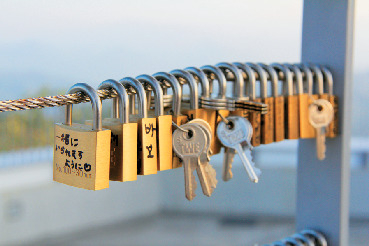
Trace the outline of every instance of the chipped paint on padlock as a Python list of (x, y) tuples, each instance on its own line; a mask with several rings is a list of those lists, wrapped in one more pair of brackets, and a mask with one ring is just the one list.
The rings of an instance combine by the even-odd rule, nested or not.
[(148, 118), (147, 113), (147, 108), (146, 93), (144, 88), (142, 84), (137, 80), (133, 78), (127, 77), (119, 80), (128, 90), (130, 87), (135, 90), (138, 101), (138, 115), (130, 115), (130, 122), (137, 122), (138, 126), (137, 143), (138, 152), (137, 165), (137, 171), (139, 175), (148, 175), (157, 173), (157, 150), (156, 133), (157, 135), (156, 118)]
[(102, 123), (101, 114), (102, 110), (101, 101), (96, 91), (90, 86), (84, 83), (78, 83), (71, 87), (67, 93), (70, 94), (79, 92), (87, 95), (91, 99), (94, 116), (92, 127), (84, 124), (72, 124), (72, 104), (66, 105), (66, 118), (64, 124), (55, 123), (54, 150), (53, 173), (53, 180), (61, 183), (80, 188), (91, 190), (101, 190), (109, 187), (110, 146), (111, 131), (102, 128)]
[(163, 94), (160, 82), (153, 77), (149, 75), (141, 75), (136, 77), (141, 83), (149, 85), (154, 94), (155, 106), (155, 111), (149, 113), (149, 118), (156, 118), (157, 138), (157, 154), (158, 158), (157, 169), (158, 171), (162, 171), (172, 169), (172, 115), (164, 115)]

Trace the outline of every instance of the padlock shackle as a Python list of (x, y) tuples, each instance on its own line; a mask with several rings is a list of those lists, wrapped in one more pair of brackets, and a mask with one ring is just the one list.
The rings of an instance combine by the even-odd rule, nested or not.
[(333, 78), (332, 74), (329, 69), (328, 70), (325, 66), (321, 66), (321, 70), (323, 74), (324, 79), (324, 83), (326, 86), (326, 90), (325, 90), (328, 95), (333, 95)]
[(190, 91), (190, 108), (193, 109), (197, 109), (199, 108), (198, 91), (197, 83), (193, 76), (188, 72), (184, 70), (177, 69), (170, 71), (170, 74), (173, 74), (177, 79), (181, 78), (181, 79), (185, 80), (189, 87)]
[[(218, 94), (218, 98), (226, 98), (226, 93), (227, 81), (225, 76), (221, 70), (217, 67), (210, 65), (206, 65), (199, 68), (205, 73), (205, 74), (209, 76), (212, 74), (216, 77), (215, 78), (218, 82), (218, 89), (219, 87)], [(210, 82), (209, 85), (210, 87)]]
[(125, 88), (128, 89), (131, 87), (135, 90), (138, 100), (138, 111), (141, 118), (147, 118), (147, 107), (146, 92), (143, 86), (137, 79), (130, 77), (126, 77), (122, 79), (118, 82), (122, 83)]
[(269, 80), (271, 83), (272, 95), (273, 97), (277, 97), (279, 96), (278, 89), (278, 75), (274, 68), (272, 66), (261, 63), (258, 63), (258, 65), (259, 65), (266, 71), (269, 76)]
[(307, 95), (312, 95), (313, 91), (313, 75), (310, 69), (304, 64), (293, 64), (301, 69), (299, 70), (303, 72), (303, 93), (307, 92), (309, 94)]
[(248, 100), (254, 100), (256, 97), (256, 81), (255, 74), (251, 67), (245, 64), (239, 62), (238, 62), (231, 63), (234, 65), (239, 69), (246, 75), (244, 76), (243, 76), (245, 84), (244, 88), (245, 90), (244, 95), (250, 99)]
[[(85, 83), (78, 83), (74, 85), (67, 91), (67, 94), (80, 93), (87, 95), (90, 99), (92, 104), (92, 108), (94, 116), (93, 121), (92, 130), (97, 131), (101, 131), (102, 129), (102, 105), (101, 100), (95, 89), (94, 89), (89, 85)], [(73, 104), (67, 104), (66, 107), (65, 121), (64, 125), (72, 125), (72, 110)]]
[(155, 78), (160, 82), (160, 81), (164, 81), (170, 84), (173, 92), (173, 97), (172, 106), (173, 116), (179, 116), (181, 113), (181, 107), (182, 93), (182, 89), (180, 84), (176, 78), (175, 77), (175, 76), (169, 73), (163, 72), (159, 72), (157, 73), (156, 73), (152, 76)]
[(285, 96), (292, 96), (293, 94), (293, 79), (292, 72), (285, 66), (281, 64), (277, 63), (272, 63), (271, 65), (277, 72), (278, 75), (280, 71), (281, 73), (282, 71), (283, 76), (278, 76), (283, 82), (283, 91)]
[[(135, 78), (140, 81), (143, 84), (148, 84), (152, 89), (154, 93), (155, 101), (155, 116), (160, 116), (164, 115), (164, 111), (163, 92), (159, 81), (158, 81), (153, 77), (149, 75), (145, 74), (144, 75), (140, 75)], [(151, 93), (151, 91), (148, 92)]]
[(286, 63), (282, 64), (292, 71), (293, 78), (294, 88), (296, 88), (297, 93), (295, 93), (299, 95), (303, 94), (303, 77), (301, 72), (299, 68), (295, 65), (290, 64)]
[[(113, 99), (113, 118), (120, 118), (121, 125), (122, 124), (130, 123), (129, 122), (129, 99), (128, 94), (126, 90), (122, 84), (115, 80), (109, 79), (104, 81), (99, 85), (98, 89), (104, 89), (113, 90), (117, 93), (117, 97)], [(118, 104), (115, 103), (118, 102)]]
[(206, 98), (210, 97), (210, 84), (208, 79), (206, 75), (201, 69), (194, 67), (188, 67), (184, 69), (184, 70), (188, 72), (200, 83), (201, 87), (201, 96)]
[(313, 74), (313, 92), (314, 94), (314, 89), (317, 84), (317, 91), (319, 95), (322, 95), (324, 92), (324, 81), (322, 72), (318, 66), (314, 64), (308, 64), (307, 66), (312, 70)]
[(234, 65), (230, 63), (225, 62), (221, 62), (221, 63), (216, 64), (216, 67), (220, 68), (225, 75), (227, 70), (228, 70), (233, 74), (235, 79), (234, 81), (233, 92), (232, 96), (235, 98), (244, 98), (244, 80), (242, 74), (242, 72)]
[(260, 65), (252, 63), (244, 63), (253, 69), (258, 75), (258, 80), (260, 83), (260, 97), (262, 98), (266, 98), (268, 97), (267, 92), (267, 74), (266, 72)]

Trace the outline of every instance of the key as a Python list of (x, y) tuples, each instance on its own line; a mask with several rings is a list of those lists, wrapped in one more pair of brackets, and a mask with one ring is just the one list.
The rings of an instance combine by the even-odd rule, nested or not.
[(251, 152), (252, 146), (250, 142), (252, 135), (252, 127), (249, 121), (243, 117), (233, 116), (225, 118), (229, 121), (229, 125), (222, 121), (218, 124), (217, 130), (217, 134), (220, 140), (224, 146), (229, 148), (230, 154), (232, 158), (233, 151), (237, 152), (247, 172), (249, 177), (252, 182), (257, 183), (259, 179), (260, 170), (255, 167), (252, 159)]
[[(179, 158), (182, 160), (184, 168), (185, 186), (185, 195), (188, 200), (193, 200), (196, 195), (195, 192), (197, 186), (194, 174), (193, 173), (199, 165), (199, 160), (201, 155), (204, 151), (206, 144), (206, 137), (205, 133), (202, 128), (198, 125), (194, 124), (185, 124), (181, 126), (181, 129), (174, 130), (173, 137), (173, 149)], [(182, 130), (188, 130), (186, 132)]]
[[(206, 135), (207, 139), (207, 143), (204, 151), (200, 158), (200, 163), (198, 164), (204, 166), (203, 170), (206, 172), (203, 175), (205, 175), (207, 180), (209, 181), (210, 189), (209, 188), (205, 188), (205, 190), (209, 190), (212, 192), (206, 192), (208, 193), (204, 195), (210, 196), (213, 191), (216, 187), (218, 181), (216, 179), (216, 172), (209, 162), (211, 153), (210, 147), (211, 143), (211, 139), (212, 133), (211, 135), (210, 125), (205, 120), (199, 119), (195, 119), (189, 122), (190, 123), (197, 124), (201, 127), (202, 127)], [(197, 168), (198, 176), (199, 176), (203, 174), (201, 172), (199, 175), (201, 168)], [(203, 184), (207, 186), (207, 183)]]
[(312, 102), (309, 106), (309, 121), (312, 126), (316, 129), (316, 137), (317, 157), (320, 161), (325, 159), (326, 146), (325, 143), (325, 133), (326, 127), (330, 124), (333, 119), (334, 114), (334, 110), (332, 104), (328, 101), (324, 99), (318, 99)]

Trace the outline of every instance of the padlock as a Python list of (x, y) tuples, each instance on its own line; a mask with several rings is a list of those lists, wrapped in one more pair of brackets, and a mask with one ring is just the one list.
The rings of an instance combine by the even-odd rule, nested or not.
[[(160, 82), (153, 77), (149, 75), (141, 75), (135, 78), (145, 85), (148, 84), (150, 88), (149, 92), (153, 91), (155, 100), (155, 111), (150, 111), (149, 116), (151, 118), (156, 118), (157, 140), (157, 159), (158, 157), (157, 170), (162, 171), (172, 169), (172, 115), (164, 115), (163, 94)], [(153, 112), (153, 114), (150, 113)]]
[(298, 96), (293, 94), (293, 77), (291, 72), (285, 65), (274, 63), (270, 65), (276, 70), (280, 80), (283, 80), (283, 93), (285, 96), (285, 139), (298, 139), (300, 134), (299, 133), (299, 123), (298, 100)]
[[(245, 96), (251, 101), (257, 101), (256, 96), (256, 83), (255, 72), (249, 65), (236, 62), (237, 63), (232, 63), (235, 65), (240, 69), (244, 72), (243, 73), (244, 81), (246, 82), (245, 87)], [(259, 146), (261, 142), (261, 116), (260, 112), (259, 112), (252, 111), (248, 112), (248, 118), (253, 128), (253, 132), (252, 136), (251, 141), (252, 146)]]
[(326, 129), (326, 136), (332, 138), (337, 136), (338, 132), (338, 98), (337, 96), (333, 94), (333, 77), (331, 73), (326, 67), (322, 66), (321, 65), (321, 70), (323, 74), (325, 88), (325, 93), (323, 93), (320, 97), (321, 99), (325, 99), (329, 101), (332, 105), (334, 110), (334, 117), (332, 121)]
[(309, 123), (309, 113), (308, 115), (309, 110), (308, 110), (310, 103), (311, 105), (313, 94), (312, 96), (313, 82), (313, 75), (310, 69), (304, 64), (295, 64), (300, 70), (301, 73), (302, 71), (303, 79), (303, 83), (302, 90), (298, 88), (297, 94), (298, 94), (299, 108), (299, 112), (300, 134), (300, 138), (314, 138), (316, 133), (316, 129)]
[(268, 111), (266, 114), (262, 114), (261, 117), (261, 144), (268, 144), (274, 142), (274, 98), (272, 97), (268, 97), (267, 88), (267, 74), (263, 68), (260, 65), (251, 63), (245, 63), (249, 66), (255, 70), (257, 75), (257, 79), (260, 83), (260, 97), (255, 99), (256, 102), (259, 102), (264, 103), (268, 105)]
[(89, 97), (92, 103), (92, 107), (94, 114), (94, 119), (92, 127), (84, 124), (72, 124), (72, 104), (66, 105), (66, 116), (64, 124), (55, 124), (53, 174), (53, 180), (61, 183), (80, 188), (91, 190), (101, 190), (109, 187), (110, 146), (111, 131), (102, 128), (102, 110), (101, 101), (96, 91), (90, 86), (84, 83), (78, 83), (71, 87), (67, 93), (70, 94), (79, 92)]
[(113, 98), (113, 109), (112, 114), (113, 118), (105, 118), (102, 123), (104, 128), (111, 130), (111, 149), (110, 156), (111, 154), (110, 169), (110, 180), (124, 182), (137, 180), (137, 136), (138, 128), (137, 123), (129, 123), (129, 100), (127, 92), (122, 84), (114, 80), (106, 80), (99, 85), (98, 89), (106, 89), (113, 90), (117, 93), (117, 97)]
[[(222, 71), (218, 68), (214, 66), (210, 65), (206, 65), (199, 68), (207, 75), (209, 82), (209, 95), (213, 90), (213, 80), (217, 80), (218, 82), (218, 93), (217, 97), (214, 98), (210, 95), (210, 100), (211, 102), (215, 102), (221, 100), (221, 101), (226, 99), (226, 90), (227, 82), (225, 77)], [(208, 106), (210, 107), (205, 107), (210, 110), (215, 110), (216, 114), (215, 119), (215, 125), (213, 129), (216, 129), (218, 124), (222, 119), (221, 117), (228, 117), (230, 111), (226, 109), (222, 109), (212, 108), (212, 106)], [(212, 131), (213, 135), (212, 138), (211, 149), (214, 155), (220, 153), (222, 145), (215, 131), (214, 130)], [(203, 105), (200, 106), (203, 107)]]
[[(172, 107), (171, 111), (172, 115), (172, 121), (178, 126), (179, 126), (186, 123), (188, 119), (186, 115), (181, 115), (181, 106), (182, 90), (180, 85), (175, 76), (169, 73), (164, 72), (160, 72), (153, 75), (153, 77), (157, 79), (159, 82), (164, 83), (168, 83), (172, 90), (173, 95), (172, 96)], [(182, 166), (181, 162), (180, 162), (178, 157), (172, 151), (172, 169), (177, 168)], [(176, 130), (172, 128), (172, 131)]]
[(127, 77), (120, 80), (119, 82), (125, 86), (126, 90), (132, 88), (135, 90), (138, 101), (138, 107), (139, 115), (130, 115), (130, 122), (137, 122), (138, 126), (137, 143), (138, 152), (137, 165), (137, 173), (140, 175), (148, 175), (157, 173), (157, 135), (156, 118), (148, 118), (147, 109), (146, 93), (143, 85), (136, 79)]
[[(230, 98), (226, 98), (232, 101), (240, 101), (244, 100), (245, 101), (249, 99), (244, 95), (244, 81), (242, 73), (240, 69), (238, 69), (236, 65), (229, 63), (225, 62), (221, 62), (221, 63), (216, 64), (216, 67), (220, 68), (225, 75), (229, 72), (233, 75), (234, 79), (232, 82), (233, 82), (233, 88), (232, 97)], [(228, 109), (231, 111), (229, 115), (240, 116), (246, 118), (248, 117), (248, 112), (247, 110), (233, 107)]]
[[(182, 81), (182, 83), (187, 84), (188, 84), (190, 92), (190, 96), (189, 107), (182, 107), (181, 109), (181, 113), (187, 116), (188, 120), (191, 120), (197, 118), (201, 118), (203, 112), (199, 110), (198, 90), (197, 83), (193, 76), (188, 72), (184, 70), (176, 69), (170, 72), (171, 74), (175, 76), (178, 81)], [(182, 90), (180, 91), (183, 91), (183, 84), (180, 82)], [(183, 100), (183, 96), (182, 94), (182, 98)]]
[[(285, 112), (284, 114), (285, 108), (284, 110), (285, 105), (284, 94), (279, 91), (279, 87), (278, 82), (279, 82), (278, 75), (274, 69), (271, 66), (260, 63), (259, 64), (260, 66), (265, 69), (271, 82), (272, 95), (274, 99), (274, 141), (277, 142), (281, 141), (285, 139)], [(282, 86), (283, 88), (283, 83)]]
[[(215, 149), (216, 141), (216, 129), (217, 111), (213, 109), (205, 108), (200, 108), (194, 111), (197, 111), (195, 112), (194, 113), (191, 109), (184, 113), (188, 115), (192, 114), (197, 116), (195, 118), (199, 119), (199, 118), (204, 120), (209, 123), (211, 130), (211, 141), (210, 150), (213, 155), (219, 153), (220, 149), (216, 148)], [(210, 98), (210, 83), (204, 71), (198, 68), (194, 67), (188, 67), (184, 69), (184, 70), (188, 72), (194, 77), (196, 81), (200, 83), (201, 93), (201, 97), (204, 98)]]
[[(302, 134), (304, 130), (303, 128), (305, 123), (302, 122), (307, 118), (305, 118), (308, 111), (303, 109), (301, 109), (302, 104), (300, 100), (300, 98), (303, 102), (305, 99), (303, 98), (304, 96), (303, 76), (299, 68), (295, 65), (293, 65), (285, 63), (286, 64), (282, 64), (287, 67), (292, 73), (293, 79), (293, 95), (297, 95), (298, 101), (298, 112), (299, 132), (299, 138), (303, 138), (301, 136), (305, 134)], [(305, 95), (308, 96), (308, 95), (309, 94)]]

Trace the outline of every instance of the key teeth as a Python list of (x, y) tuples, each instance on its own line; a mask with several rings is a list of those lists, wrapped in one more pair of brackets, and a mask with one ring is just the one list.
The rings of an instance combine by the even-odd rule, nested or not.
[(251, 150), (253, 148), (251, 144), (250, 146), (252, 147), (246, 146), (244, 147), (244, 151), (246, 154), (252, 165), (255, 172), (255, 173), (258, 177), (259, 178), (261, 174), (262, 173), (260, 169), (255, 166), (255, 164), (253, 156)]

